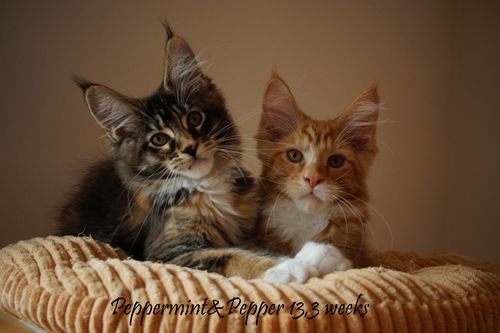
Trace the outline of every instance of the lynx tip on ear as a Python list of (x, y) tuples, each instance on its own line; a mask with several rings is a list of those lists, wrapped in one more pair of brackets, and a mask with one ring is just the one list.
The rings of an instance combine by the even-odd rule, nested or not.
[(369, 90), (376, 90), (374, 91), (378, 90), (379, 83), (378, 80), (374, 80), (371, 84), (369, 88)]
[(280, 78), (280, 76), (276, 65), (275, 64), (272, 68), (271, 78)]
[(73, 74), (72, 77), (73, 82), (85, 93), (86, 90), (93, 85), (93, 83), (79, 76)]
[(380, 101), (378, 92), (378, 88), (379, 84), (377, 80), (376, 80), (372, 82), (372, 83), (369, 87), (365, 92), (364, 94), (369, 98), (375, 103), (379, 103)]
[(170, 26), (166, 20), (162, 21), (162, 23), (165, 30), (167, 36), (167, 40), (170, 40), (174, 35)]

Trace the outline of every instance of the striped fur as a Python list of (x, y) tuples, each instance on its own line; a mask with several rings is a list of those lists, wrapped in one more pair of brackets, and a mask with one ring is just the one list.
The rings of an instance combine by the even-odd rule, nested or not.
[(81, 79), (75, 79), (83, 92), (90, 111), (109, 137), (112, 147), (111, 156), (94, 164), (62, 210), (60, 217), (60, 234), (85, 234), (123, 249), (132, 257), (143, 260), (161, 261), (199, 269), (251, 278), (259, 276), (278, 261), (270, 253), (245, 249), (256, 230), (256, 216), (258, 209), (257, 189), (252, 178), (241, 166), (240, 137), (233, 121), (226, 108), (222, 94), (200, 68), (188, 44), (167, 27), (166, 59), (163, 82), (158, 91), (145, 98), (132, 98), (124, 96), (104, 86)]

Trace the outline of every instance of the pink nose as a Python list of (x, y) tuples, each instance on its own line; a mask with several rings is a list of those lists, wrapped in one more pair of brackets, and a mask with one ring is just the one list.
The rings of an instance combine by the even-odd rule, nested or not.
[(304, 179), (309, 185), (312, 189), (324, 180), (319, 177), (319, 176), (305, 176)]

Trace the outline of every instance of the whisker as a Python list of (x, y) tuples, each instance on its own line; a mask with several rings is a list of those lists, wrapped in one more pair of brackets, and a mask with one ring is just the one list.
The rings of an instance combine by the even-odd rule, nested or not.
[(390, 249), (394, 249), (394, 238), (392, 229), (388, 221), (383, 214), (374, 207), (368, 203), (357, 197), (347, 192), (343, 191), (341, 193), (347, 195), (361, 203), (376, 213), (383, 221), (388, 230), (390, 235), (391, 243)]

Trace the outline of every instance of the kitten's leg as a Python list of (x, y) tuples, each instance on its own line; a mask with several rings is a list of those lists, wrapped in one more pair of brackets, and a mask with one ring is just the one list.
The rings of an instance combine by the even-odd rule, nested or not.
[(160, 251), (154, 251), (155, 254), (148, 256), (146, 260), (159, 260), (168, 263), (186, 267), (218, 273), (228, 277), (233, 276), (239, 276), (246, 279), (261, 278), (264, 272), (278, 263), (279, 258), (263, 251), (257, 252), (239, 248), (199, 248), (193, 249), (192, 245), (186, 244), (177, 244), (169, 246), (165, 244)]
[(265, 272), (264, 279), (267, 282), (279, 282), (283, 283), (294, 282), (302, 283), (313, 277), (321, 276), (336, 271), (343, 271), (352, 268), (352, 264), (335, 246), (313, 242), (307, 242), (294, 258), (283, 261), (274, 267)]
[(362, 220), (351, 218), (341, 220), (337, 220), (330, 223), (327, 227), (314, 237), (313, 241), (317, 243), (326, 244), (330, 244), (334, 246), (343, 253), (344, 257), (348, 258), (353, 263), (354, 267), (366, 267), (372, 265), (367, 244), (365, 232), (365, 224)]

